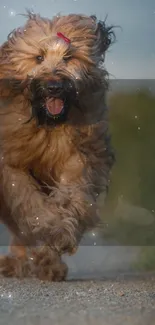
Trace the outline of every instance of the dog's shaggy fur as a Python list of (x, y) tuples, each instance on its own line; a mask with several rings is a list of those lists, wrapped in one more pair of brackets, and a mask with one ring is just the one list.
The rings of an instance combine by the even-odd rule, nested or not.
[[(81, 15), (72, 14), (67, 16), (54, 17), (52, 21), (29, 12), (26, 25), (13, 31), (0, 49), (0, 143), (1, 159), (0, 182), (0, 197), (1, 221), (6, 225), (13, 235), (13, 241), (11, 247), (12, 256), (1, 257), (0, 264), (0, 272), (6, 276), (25, 276), (34, 275), (40, 278), (52, 280), (63, 280), (67, 273), (67, 269), (61, 261), (61, 255), (66, 252), (73, 253), (85, 231), (95, 226), (99, 220), (96, 204), (97, 195), (108, 190), (110, 170), (113, 164), (114, 158), (109, 139), (107, 110), (105, 102), (105, 95), (108, 85), (108, 75), (104, 68), (104, 57), (114, 35), (111, 27), (107, 27), (104, 22), (98, 21), (95, 16), (88, 17)], [(34, 90), (31, 86), (34, 80), (57, 82), (67, 80), (72, 84), (75, 91), (71, 96), (68, 92), (69, 100), (68, 111), (61, 121), (60, 116), (46, 116), (43, 122), (37, 110), (40, 105)], [(26, 248), (39, 243), (45, 244), (46, 248), (36, 251), (29, 259)], [(39, 89), (39, 97), (44, 88)]]

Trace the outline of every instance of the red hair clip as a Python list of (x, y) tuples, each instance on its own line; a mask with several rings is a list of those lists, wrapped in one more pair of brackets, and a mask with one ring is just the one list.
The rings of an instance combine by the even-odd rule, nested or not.
[(66, 43), (71, 43), (71, 40), (63, 35), (61, 32), (58, 32), (57, 35), (58, 37), (63, 39)]

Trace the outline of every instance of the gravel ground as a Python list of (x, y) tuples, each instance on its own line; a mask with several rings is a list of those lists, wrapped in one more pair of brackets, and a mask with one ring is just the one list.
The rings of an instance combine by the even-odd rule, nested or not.
[(0, 287), (0, 324), (23, 325), (49, 325), (54, 324), (73, 325), (95, 325), (122, 325), (126, 324), (137, 325), (155, 325), (155, 276), (142, 277), (122, 276), (118, 278), (106, 279), (102, 279), (95, 281), (70, 281), (63, 283), (56, 283), (50, 284), (37, 281), (22, 281), (2, 279)]
[[(120, 247), (115, 245), (111, 246), (107, 243), (102, 241), (97, 234), (92, 233), (90, 237), (86, 236), (84, 246), (79, 247), (78, 253), (71, 257), (64, 257), (69, 267), (68, 281), (63, 283), (45, 283), (34, 280), (16, 281), (18, 280), (4, 279), (0, 279), (0, 325), (76, 325), (125, 325), (155, 325), (155, 275), (135, 275), (131, 274), (132, 265), (137, 259), (139, 251), (139, 247)], [(9, 240), (8, 234), (4, 228), (0, 226), (0, 248), (1, 254), (7, 253)]]

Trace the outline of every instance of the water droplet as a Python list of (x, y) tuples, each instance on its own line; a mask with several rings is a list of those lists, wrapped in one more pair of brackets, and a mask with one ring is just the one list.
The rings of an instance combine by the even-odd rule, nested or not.
[(15, 183), (12, 183), (12, 186), (15, 187)]
[(139, 116), (135, 115), (135, 119), (139, 118), (137, 117)]
[(139, 130), (142, 128), (138, 127), (138, 131)]
[(32, 257), (30, 257), (30, 260), (34, 260), (34, 258)]
[(9, 9), (9, 15), (10, 17), (14, 17), (16, 14), (15, 10), (11, 9), (10, 11)]
[(3, 297), (8, 298), (12, 298), (12, 293), (10, 292), (4, 292), (3, 295)]
[(17, 119), (20, 121), (23, 119), (19, 118)]
[(38, 216), (37, 218), (36, 216), (36, 220), (39, 220)]
[(90, 205), (91, 206), (93, 206), (92, 202)]
[(92, 231), (92, 236), (95, 237), (97, 235), (93, 232)]
[(153, 214), (155, 211), (153, 210), (152, 211)]

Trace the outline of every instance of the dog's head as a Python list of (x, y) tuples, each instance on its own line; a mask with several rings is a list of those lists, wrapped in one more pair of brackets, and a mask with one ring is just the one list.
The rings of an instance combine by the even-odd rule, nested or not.
[(0, 76), (3, 84), (4, 78), (8, 88), (15, 95), (21, 92), (30, 100), (32, 108), (32, 115), (36, 117), (40, 124), (50, 124), (64, 122), (67, 118), (68, 112), (72, 106), (79, 105), (80, 94), (96, 89), (101, 86), (102, 79), (101, 76), (101, 65), (104, 61), (105, 53), (112, 41), (114, 35), (111, 27), (107, 27), (104, 22), (98, 21), (94, 15), (90, 17), (72, 14), (67, 16), (54, 17), (53, 20), (46, 19), (32, 13), (28, 13), (28, 19), (24, 27), (16, 29), (8, 36), (8, 40), (2, 46), (0, 50)]

